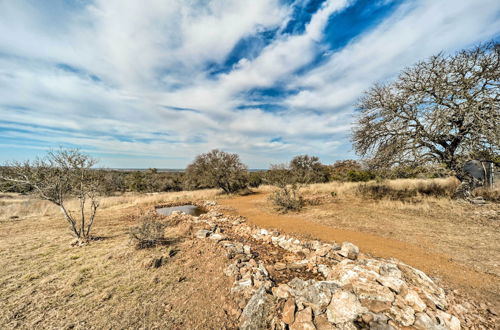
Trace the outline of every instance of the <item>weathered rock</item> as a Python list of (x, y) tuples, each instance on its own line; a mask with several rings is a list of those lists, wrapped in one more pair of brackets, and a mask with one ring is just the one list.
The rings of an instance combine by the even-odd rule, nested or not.
[(227, 276), (234, 276), (238, 274), (239, 272), (239, 271), (238, 267), (234, 264), (230, 264), (229, 266), (225, 268), (224, 273)]
[(404, 298), (408, 305), (412, 307), (416, 312), (422, 312), (426, 309), (426, 305), (419, 296), (418, 293), (411, 289), (409, 289), (404, 297)]
[(454, 316), (442, 311), (437, 311), (436, 313), (436, 317), (439, 318), (441, 324), (445, 324), (450, 330), (460, 330), (461, 328), (460, 321)]
[(274, 315), (273, 316), (274, 308), (274, 299), (271, 295), (267, 294), (264, 289), (260, 289), (254, 294), (248, 302), (244, 309), (240, 318), (240, 329), (245, 330), (256, 330), (267, 329), (269, 328)]
[(295, 297), (296, 301), (306, 306), (310, 306), (316, 315), (323, 313), (326, 308), (329, 304), (331, 300), (332, 294), (338, 287), (335, 283), (326, 281), (317, 281), (311, 280), (305, 281), (295, 278), (289, 284), (291, 294)]
[(331, 247), (327, 246), (322, 246), (322, 247), (318, 249), (315, 251), (315, 255), (316, 255), (320, 257), (324, 257), (331, 251)]
[(342, 290), (338, 290), (334, 293), (333, 293), (331, 301), (327, 308), (326, 313), (329, 322), (337, 324), (341, 324), (347, 322), (351, 322), (355, 320), (359, 314), (365, 313), (366, 308), (362, 307), (356, 296), (352, 293), (347, 291)]
[(290, 326), (290, 330), (316, 330), (316, 328), (313, 322), (296, 322)]
[(393, 301), (394, 301), (394, 294), (386, 287), (382, 286), (375, 282), (359, 282), (361, 281), (353, 283), (353, 287), (354, 291), (362, 305), (368, 308), (371, 312), (377, 313), (385, 311), (390, 309)]
[(312, 322), (313, 317), (312, 310), (310, 307), (307, 307), (302, 310), (297, 312), (295, 316), (295, 322), (302, 323)]
[(244, 278), (236, 282), (231, 290), (231, 292), (236, 292), (245, 291), (252, 288), (253, 284), (252, 278), (251, 277), (249, 278)]
[(331, 272), (331, 269), (326, 265), (323, 264), (319, 264), (317, 267), (319, 273), (321, 273), (325, 278), (329, 278), (328, 277)]
[(329, 322), (328, 321), (325, 314), (321, 315), (315, 316), (314, 321), (314, 325), (315, 325), (317, 330), (335, 330), (335, 327)]
[(195, 233), (195, 237), (200, 238), (205, 238), (207, 237), (212, 233), (208, 230), (201, 229), (199, 230)]
[(356, 260), (358, 256), (359, 252), (359, 248), (355, 245), (349, 242), (344, 242), (338, 254), (346, 258), (348, 258), (352, 260)]
[(283, 270), (287, 268), (286, 264), (282, 263), (275, 263), (274, 268), (275, 270), (279, 271)]
[(275, 297), (279, 298), (284, 299), (288, 298), (290, 296), (289, 289), (290, 291), (290, 287), (286, 284), (281, 284), (276, 287), (273, 287), (272, 289), (272, 293)]
[(438, 325), (425, 313), (416, 313), (415, 317), (415, 321), (413, 325), (414, 328), (418, 330), (441, 329), (445, 330), (444, 329), (443, 327), (438, 327)]
[(401, 279), (402, 276), (402, 272), (401, 271), (396, 264), (389, 263), (385, 263), (381, 265), (379, 271), (380, 275), (384, 276), (388, 276), (397, 278)]
[(405, 282), (402, 280), (398, 278), (389, 276), (382, 276), (377, 279), (377, 280), (380, 284), (388, 288), (397, 293), (400, 293), (401, 289), (405, 286)]
[(417, 292), (424, 302), (430, 307), (436, 307), (442, 310), (446, 310), (447, 306), (446, 298), (443, 289), (438, 287), (426, 274), (421, 271), (410, 266), (405, 264), (399, 264), (399, 268), (404, 274), (407, 283), (412, 284), (418, 288)]
[(294, 298), (288, 298), (284, 305), (282, 313), (282, 321), (287, 324), (289, 325), (295, 322), (295, 313), (296, 307)]
[(398, 322), (404, 326), (408, 326), (412, 325), (415, 321), (415, 315), (414, 310), (410, 307), (406, 305), (404, 300), (398, 296), (393, 306), (390, 308), (389, 313), (394, 320)]
[(219, 233), (214, 233), (216, 234), (212, 234), (209, 238), (218, 242), (224, 240), (228, 239), (223, 235)]

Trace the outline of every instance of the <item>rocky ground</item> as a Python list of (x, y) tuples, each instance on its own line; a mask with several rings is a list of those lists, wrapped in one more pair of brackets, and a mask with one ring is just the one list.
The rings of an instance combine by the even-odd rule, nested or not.
[[(243, 217), (225, 214), (223, 209), (214, 202), (210, 201), (201, 204), (208, 212), (198, 217), (177, 213), (169, 217), (170, 222), (189, 224), (194, 240), (204, 240), (223, 248), (228, 264), (223, 273), (233, 280), (232, 295), (223, 308), (232, 319), (237, 319), (241, 329), (361, 329), (365, 328), (384, 329), (494, 329), (500, 320), (493, 306), (474, 302), (453, 292), (446, 292), (424, 273), (395, 259), (389, 260), (371, 257), (359, 251), (356, 245), (346, 242), (341, 244), (320, 242), (316, 240), (302, 240), (286, 235), (248, 225)], [(151, 260), (150, 266), (161, 264), (161, 260)]]

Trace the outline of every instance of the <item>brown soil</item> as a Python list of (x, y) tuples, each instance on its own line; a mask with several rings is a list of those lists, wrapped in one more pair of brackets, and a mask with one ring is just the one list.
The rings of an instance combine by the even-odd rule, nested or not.
[[(298, 214), (278, 214), (270, 209), (266, 199), (266, 193), (257, 193), (252, 195), (223, 199), (219, 200), (221, 204), (233, 209), (239, 214), (248, 218), (249, 222), (261, 227), (271, 229), (277, 229), (284, 232), (300, 236), (328, 241), (344, 242), (349, 241), (359, 246), (362, 252), (378, 257), (389, 258), (396, 258), (423, 271), (439, 280), (441, 285), (467, 293), (480, 301), (487, 301), (497, 306), (500, 306), (500, 278), (495, 274), (479, 271), (456, 261), (447, 254), (438, 252), (434, 249), (413, 244), (397, 239), (385, 237), (377, 233), (376, 234), (335, 227), (335, 223), (327, 225), (312, 220), (308, 211), (305, 216)], [(399, 239), (396, 227), (391, 234)], [(498, 255), (490, 257), (498, 259)]]

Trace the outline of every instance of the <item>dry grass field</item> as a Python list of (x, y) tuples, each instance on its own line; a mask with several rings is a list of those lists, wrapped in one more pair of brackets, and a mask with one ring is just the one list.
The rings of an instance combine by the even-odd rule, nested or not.
[[(168, 235), (175, 241), (171, 246), (137, 251), (129, 241), (127, 231), (130, 226), (137, 225), (134, 215), (141, 209), (147, 209), (157, 204), (181, 200), (212, 199), (216, 191), (153, 195), (134, 195), (105, 198), (93, 232), (101, 239), (82, 247), (73, 247), (69, 244), (72, 239), (68, 229), (57, 209), (43, 202), (2, 194), (0, 210), (0, 328), (44, 329), (161, 328), (173, 329), (234, 327), (235, 321), (228, 317), (222, 308), (232, 283), (227, 277), (221, 276), (225, 261), (223, 253), (205, 241), (183, 240), (174, 227), (168, 230)], [(165, 265), (157, 269), (147, 269), (143, 264), (155, 256), (169, 254), (170, 249), (175, 252)]]
[[(500, 204), (474, 205), (441, 197), (417, 196), (405, 201), (365, 199), (357, 193), (359, 183), (330, 183), (312, 185), (304, 188), (305, 198), (312, 202), (300, 213), (276, 214), (266, 197), (272, 188), (264, 186), (256, 190), (256, 194), (245, 196), (223, 196), (215, 190), (154, 194), (127, 194), (103, 199), (94, 230), (99, 239), (84, 247), (71, 247), (69, 231), (58, 210), (50, 204), (23, 196), (0, 194), (0, 328), (74, 328), (78, 329), (101, 328), (169, 328), (173, 329), (234, 327), (235, 322), (222, 307), (229, 293), (231, 281), (221, 274), (225, 262), (222, 252), (204, 241), (185, 240), (176, 228), (168, 229), (168, 234), (174, 242), (170, 246), (141, 250), (136, 250), (129, 240), (127, 230), (137, 223), (137, 214), (162, 203), (214, 199), (258, 225), (327, 240), (355, 242), (364, 252), (381, 257), (396, 257), (440, 279), (445, 288), (458, 289), (480, 301), (497, 304), (500, 291), (499, 271), (500, 257)], [(157, 269), (146, 269), (143, 263), (155, 256), (171, 251), (176, 251), (165, 265)], [(426, 181), (399, 180), (388, 183), (399, 188), (428, 184)], [(454, 184), (451, 180), (431, 181), (445, 186)]]

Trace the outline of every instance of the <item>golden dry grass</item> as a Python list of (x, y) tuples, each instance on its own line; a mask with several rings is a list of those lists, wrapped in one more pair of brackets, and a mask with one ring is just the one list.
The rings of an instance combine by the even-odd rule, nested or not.
[[(220, 198), (220, 192), (215, 189), (209, 189), (205, 190), (160, 193), (127, 193), (114, 196), (110, 196), (101, 198), (99, 212), (106, 210), (113, 210), (136, 206), (147, 207), (173, 202)], [(60, 214), (59, 208), (48, 201), (39, 200), (31, 196), (25, 196), (17, 194), (8, 194), (4, 193), (0, 195), (0, 221), (7, 221), (17, 217), (25, 217), (56, 216)], [(70, 199), (67, 203), (69, 209), (75, 212), (78, 208), (78, 201)]]
[[(127, 232), (129, 227), (136, 224), (130, 215), (159, 204), (204, 199), (232, 200), (238, 206), (240, 198), (256, 199), (249, 206), (260, 212), (269, 212), (271, 218), (278, 218), (265, 196), (273, 187), (263, 186), (257, 190), (260, 195), (241, 197), (220, 195), (217, 190), (152, 194), (127, 194), (103, 198), (94, 229), (94, 234), (106, 238), (81, 248), (70, 247), (69, 231), (57, 208), (47, 202), (11, 194), (0, 194), (0, 321), (0, 328), (101, 328), (106, 327), (129, 328), (169, 328), (218, 327), (225, 322), (226, 315), (221, 309), (230, 286), (229, 280), (221, 275), (224, 262), (222, 252), (211, 250), (209, 246), (193, 244), (189, 241), (180, 241), (171, 246), (138, 251), (130, 244)], [(442, 198), (422, 196), (413, 201), (367, 200), (356, 193), (358, 183), (327, 183), (302, 188), (306, 198), (319, 199), (321, 204), (307, 206), (303, 212), (293, 215), (323, 225), (376, 235), (383, 238), (394, 239), (448, 255), (455, 261), (498, 277), (500, 249), (499, 206), (493, 203), (485, 206), (477, 206)], [(170, 248), (179, 249), (178, 255), (161, 268), (153, 270), (143, 268), (144, 259), (164, 253)], [(398, 180), (389, 182), (391, 186), (401, 189), (431, 182), (446, 185), (454, 184), (451, 178), (437, 181)], [(187, 273), (187, 279), (179, 282)], [(77, 206), (74, 200), (69, 205)]]
[[(129, 240), (127, 232), (130, 226), (137, 225), (135, 218), (130, 216), (154, 205), (179, 200), (210, 199), (216, 197), (216, 190), (148, 195), (131, 194), (103, 199), (93, 232), (103, 239), (82, 247), (72, 247), (68, 244), (72, 239), (66, 224), (57, 209), (46, 203), (23, 196), (3, 196), (0, 208), (0, 309), (0, 329), (20, 328), (24, 329), (71, 328), (80, 329), (99, 328), (214, 328), (224, 325), (230, 327), (234, 325), (221, 308), (231, 286), (230, 279), (220, 275), (225, 264), (224, 254), (206, 243), (180, 239), (170, 246), (141, 250), (136, 250)], [(170, 249), (178, 250), (177, 254), (159, 269), (146, 269), (143, 262), (154, 256), (167, 255)], [(177, 227), (167, 232), (179, 239)], [(20, 218), (11, 219), (13, 213)]]

